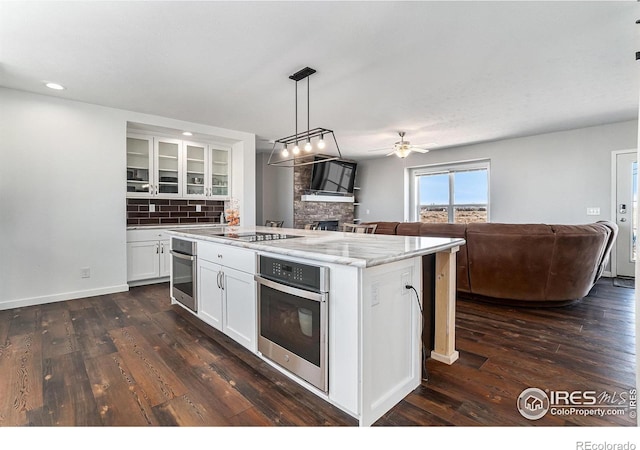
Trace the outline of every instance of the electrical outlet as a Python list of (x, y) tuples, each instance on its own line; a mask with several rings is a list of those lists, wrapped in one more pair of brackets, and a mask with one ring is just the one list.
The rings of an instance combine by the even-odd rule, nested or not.
[(152, 203), (150, 203), (149, 206), (149, 212), (154, 213), (152, 212), (156, 212), (156, 205)]
[(401, 275), (401, 289), (402, 295), (408, 295), (410, 291), (410, 290), (406, 288), (407, 285), (411, 285), (411, 276), (409, 272), (406, 272)]
[(201, 212), (201, 205), (196, 205), (196, 212)]
[(90, 278), (90, 268), (86, 267), (81, 269), (81, 278)]

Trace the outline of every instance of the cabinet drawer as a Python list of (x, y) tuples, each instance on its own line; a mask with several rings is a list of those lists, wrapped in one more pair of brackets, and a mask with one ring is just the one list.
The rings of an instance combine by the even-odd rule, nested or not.
[(217, 244), (199, 241), (197, 245), (197, 254), (198, 258), (248, 273), (254, 274), (256, 269), (256, 253), (253, 251), (226, 245)]
[(127, 242), (136, 242), (158, 240), (165, 240), (170, 239), (170, 235), (166, 234), (166, 229), (160, 229), (157, 228), (145, 230), (143, 229), (127, 230)]

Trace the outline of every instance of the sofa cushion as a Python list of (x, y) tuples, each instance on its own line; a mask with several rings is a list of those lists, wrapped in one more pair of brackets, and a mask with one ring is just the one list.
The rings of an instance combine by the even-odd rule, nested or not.
[(520, 224), (476, 223), (467, 225), (467, 248), (470, 285), (473, 293), (483, 296), (506, 299), (539, 300), (546, 298), (546, 286), (550, 270), (555, 241), (555, 234), (550, 226), (542, 224)]
[(580, 299), (587, 295), (598, 273), (611, 232), (605, 225), (595, 223), (584, 225), (551, 225), (556, 237), (547, 284), (545, 299), (559, 300)]
[(404, 223), (399, 223), (396, 229), (396, 234), (406, 236), (420, 236), (421, 222), (402, 222)]

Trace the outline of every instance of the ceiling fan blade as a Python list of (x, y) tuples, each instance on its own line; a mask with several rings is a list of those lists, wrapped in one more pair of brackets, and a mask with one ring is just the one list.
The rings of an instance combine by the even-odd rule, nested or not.
[(428, 151), (430, 150), (421, 148), (415, 147), (411, 147), (411, 151), (413, 152), (424, 153), (430, 152)]
[(396, 151), (395, 150), (385, 155), (386, 156), (390, 156), (396, 154)]

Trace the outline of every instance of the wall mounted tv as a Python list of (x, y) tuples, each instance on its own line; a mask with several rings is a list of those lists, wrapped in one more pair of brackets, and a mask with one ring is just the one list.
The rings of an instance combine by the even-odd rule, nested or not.
[[(339, 160), (331, 160), (318, 162), (312, 165), (312, 176), (310, 190), (327, 193), (353, 193), (354, 189), (354, 185), (357, 163), (351, 161)], [(321, 157), (316, 157), (316, 161), (324, 159)]]

